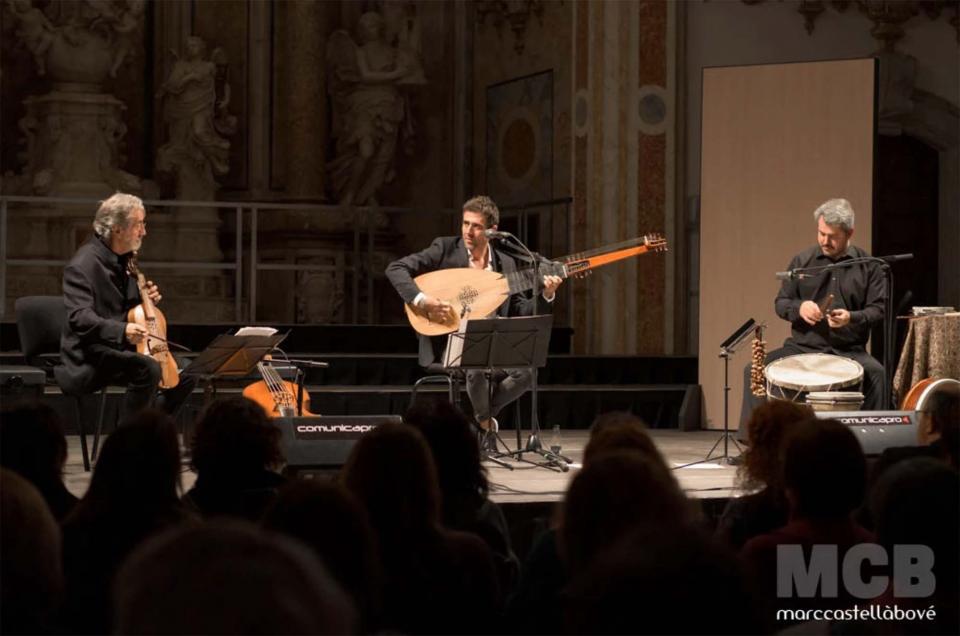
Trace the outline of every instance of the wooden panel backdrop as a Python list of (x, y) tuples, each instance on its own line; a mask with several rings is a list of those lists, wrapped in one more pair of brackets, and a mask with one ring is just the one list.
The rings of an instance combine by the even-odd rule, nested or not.
[[(706, 424), (710, 429), (723, 427), (723, 366), (718, 356), (720, 343), (749, 317), (767, 323), (768, 350), (779, 347), (789, 334), (789, 324), (776, 316), (773, 302), (780, 285), (775, 276), (797, 252), (816, 243), (816, 227), (811, 214), (821, 202), (834, 197), (848, 198), (857, 214), (854, 243), (870, 251), (875, 127), (875, 67), (873, 59), (703, 69), (702, 121), (699, 376), (705, 397)], [(749, 341), (730, 362), (730, 427), (738, 427), (742, 397), (742, 369), (750, 360)]]

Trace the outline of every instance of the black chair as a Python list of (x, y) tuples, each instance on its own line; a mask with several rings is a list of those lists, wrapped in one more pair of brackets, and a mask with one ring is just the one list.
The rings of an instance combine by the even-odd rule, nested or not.
[[(28, 363), (43, 370), (47, 376), (48, 383), (54, 383), (62, 389), (63, 385), (61, 378), (65, 368), (61, 365), (60, 348), (60, 339), (66, 319), (66, 311), (62, 296), (30, 296), (20, 298), (15, 301), (15, 311), (21, 349)], [(82, 409), (83, 394), (70, 395), (73, 399), (80, 437), (84, 470), (90, 471), (91, 457), (88, 451), (85, 424)], [(106, 407), (107, 387), (101, 389), (93, 447), (92, 460), (96, 460)]]
[(448, 386), (448, 398), (451, 404), (459, 406), (461, 386), (464, 382), (465, 376), (462, 370), (455, 368), (446, 368), (440, 363), (432, 363), (423, 369), (429, 374), (420, 378), (414, 383), (411, 395), (411, 402), (416, 401), (417, 393), (422, 384), (431, 384), (446, 383)]

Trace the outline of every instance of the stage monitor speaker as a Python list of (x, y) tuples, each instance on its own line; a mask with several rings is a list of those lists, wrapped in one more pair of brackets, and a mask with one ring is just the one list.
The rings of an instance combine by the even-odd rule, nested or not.
[(850, 427), (861, 444), (865, 455), (878, 455), (887, 448), (898, 447), (917, 446), (917, 412), (913, 411), (815, 411), (818, 419), (835, 419)]
[(394, 415), (373, 415), (371, 416), (328, 416), (277, 418), (271, 420), (281, 429), (281, 448), (287, 463), (288, 469), (313, 468), (338, 468), (342, 466), (359, 438), (379, 425), (386, 423), (402, 423), (402, 417)]

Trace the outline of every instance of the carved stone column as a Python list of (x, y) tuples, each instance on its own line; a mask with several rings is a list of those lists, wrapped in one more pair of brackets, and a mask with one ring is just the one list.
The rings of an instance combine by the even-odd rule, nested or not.
[(324, 192), (324, 164), (327, 133), (327, 105), (325, 75), (323, 62), (328, 30), (327, 3), (313, 2), (287, 2), (274, 5), (276, 59), (283, 61), (274, 68), (277, 91), (272, 124), (275, 132), (272, 151), (275, 161), (274, 181), (289, 195), (297, 197), (317, 197)]

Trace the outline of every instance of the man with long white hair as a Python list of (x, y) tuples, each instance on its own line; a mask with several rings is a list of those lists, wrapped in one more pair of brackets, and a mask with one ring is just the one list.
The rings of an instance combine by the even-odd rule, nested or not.
[[(775, 309), (778, 316), (792, 324), (791, 335), (780, 349), (769, 352), (766, 357), (767, 363), (792, 355), (807, 353), (829, 353), (853, 359), (863, 367), (863, 410), (882, 409), (883, 384), (886, 380), (883, 365), (865, 350), (871, 327), (882, 321), (886, 294), (883, 273), (873, 262), (818, 271), (800, 278), (784, 280), (775, 301)], [(855, 212), (847, 199), (837, 198), (824, 202), (812, 214), (817, 226), (817, 244), (795, 256), (788, 265), (789, 270), (826, 266), (869, 256), (866, 251), (853, 245)], [(746, 422), (758, 400), (750, 392), (750, 364), (744, 370), (744, 396), (741, 422)]]
[[(63, 294), (67, 317), (61, 340), (61, 357), (66, 372), (59, 379), (69, 393), (90, 393), (108, 384), (127, 385), (122, 413), (126, 416), (150, 405), (156, 396), (161, 374), (159, 363), (152, 358), (136, 352), (135, 348), (149, 333), (144, 326), (127, 320), (128, 311), (142, 302), (136, 278), (127, 271), (131, 254), (139, 250), (146, 235), (146, 213), (142, 200), (135, 196), (118, 192), (100, 203), (93, 222), (94, 235), (80, 247), (66, 267), (63, 278)], [(190, 393), (196, 382), (185, 378), (178, 386), (162, 393), (156, 405), (173, 414)], [(154, 304), (162, 299), (158, 286), (148, 281), (146, 292)]]

